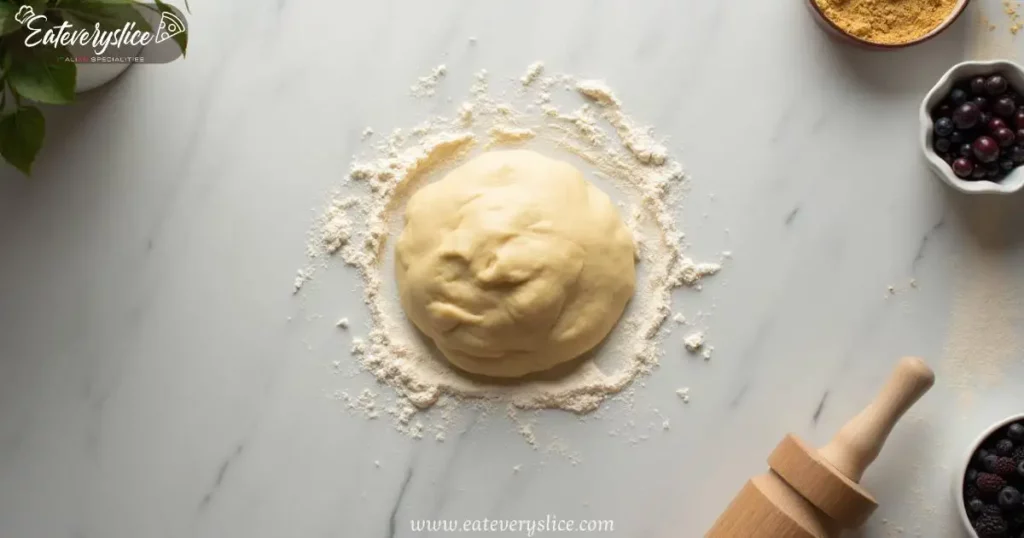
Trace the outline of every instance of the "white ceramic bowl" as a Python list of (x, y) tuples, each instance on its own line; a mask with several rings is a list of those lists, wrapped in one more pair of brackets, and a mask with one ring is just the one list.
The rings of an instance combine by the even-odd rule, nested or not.
[(1024, 414), (1018, 414), (1006, 418), (993, 425), (985, 431), (971, 444), (962, 464), (954, 475), (953, 490), (953, 500), (958, 514), (967, 535), (972, 538), (979, 538), (974, 530), (968, 517), (963, 492), (967, 469), (974, 454), (981, 446), (986, 439), (998, 430), (1007, 426), (1011, 423), (1024, 420)]
[(971, 194), (987, 193), (998, 194), (1009, 194), (1019, 191), (1024, 185), (1024, 167), (1016, 168), (1000, 182), (962, 180), (953, 173), (951, 167), (938, 156), (932, 148), (933, 121), (929, 112), (946, 97), (955, 83), (979, 75), (986, 75), (998, 72), (1004, 75), (1011, 86), (1019, 92), (1024, 93), (1024, 69), (1019, 64), (1006, 60), (993, 61), (969, 61), (957, 64), (945, 73), (928, 93), (922, 102), (919, 113), (920, 121), (920, 147), (933, 172), (942, 180), (958, 191)]

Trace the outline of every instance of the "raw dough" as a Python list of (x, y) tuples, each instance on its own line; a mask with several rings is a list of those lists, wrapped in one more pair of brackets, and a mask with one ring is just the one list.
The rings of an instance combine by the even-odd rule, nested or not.
[(585, 179), (571, 164), (525, 150), (487, 152), (460, 166), (439, 181), (422, 188), (408, 200), (405, 225), (396, 245), (396, 274), (402, 307), (413, 323), (432, 340), (452, 364), (468, 372), (495, 377), (516, 377), (547, 369), (580, 356), (600, 343), (613, 328), (633, 293), (635, 284), (635, 249), (632, 236), (609, 197)]

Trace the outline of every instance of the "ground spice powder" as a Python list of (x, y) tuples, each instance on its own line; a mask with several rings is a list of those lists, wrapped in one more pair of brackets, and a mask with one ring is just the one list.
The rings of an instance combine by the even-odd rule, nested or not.
[(952, 12), (959, 0), (814, 0), (825, 16), (846, 32), (873, 43), (882, 44), (902, 44), (916, 40), (926, 35), (944, 22)]

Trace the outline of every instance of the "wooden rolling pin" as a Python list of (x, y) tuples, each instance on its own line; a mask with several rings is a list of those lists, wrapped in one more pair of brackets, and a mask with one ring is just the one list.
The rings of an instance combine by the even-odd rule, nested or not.
[(878, 506), (876, 500), (858, 484), (865, 470), (877, 457), (886, 439), (898, 420), (934, 384), (934, 373), (921, 359), (909, 357), (901, 360), (885, 386), (872, 403), (846, 424), (827, 445), (816, 451), (792, 434), (787, 435), (768, 458), (769, 473), (751, 478), (708, 532), (705, 538), (833, 538), (843, 530), (860, 526)]

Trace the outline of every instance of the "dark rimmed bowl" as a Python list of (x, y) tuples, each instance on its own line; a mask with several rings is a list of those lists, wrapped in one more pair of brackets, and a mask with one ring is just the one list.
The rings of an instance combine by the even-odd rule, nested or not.
[(922, 43), (940, 34), (952, 25), (963, 13), (971, 0), (960, 0), (945, 21), (927, 34), (913, 41), (899, 44), (885, 44), (875, 43), (856, 36), (845, 31), (828, 18), (814, 0), (807, 0), (806, 4), (813, 14), (815, 19), (826, 32), (841, 40), (852, 43), (865, 48), (880, 50), (887, 50), (904, 48)]

